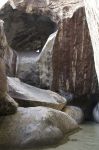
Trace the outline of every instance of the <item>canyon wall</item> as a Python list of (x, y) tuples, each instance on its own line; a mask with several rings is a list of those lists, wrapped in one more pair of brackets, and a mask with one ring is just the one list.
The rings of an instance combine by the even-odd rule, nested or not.
[(99, 57), (98, 59), (99, 53), (99, 49), (98, 51), (99, 47), (99, 1), (97, 0), (93, 0), (87, 1), (89, 0), (84, 0), (85, 4), (85, 7), (87, 19), (89, 29), (92, 43), (94, 54), (95, 66), (97, 74), (98, 80), (99, 83)]
[[(55, 0), (57, 1), (51, 0), (47, 1), (47, 0), (38, 1), (34, 0), (26, 1), (28, 0), (19, 1), (21, 0), (14, 0), (14, 4), (16, 8), (14, 11), (7, 3), (0, 13), (0, 18), (5, 21), (5, 32), (10, 46), (17, 51), (18, 58), (16, 63), (17, 67), (15, 75), (23, 81), (30, 84), (41, 88), (50, 89), (57, 92), (63, 91), (64, 92), (70, 92), (76, 95), (80, 95), (96, 93), (98, 92), (98, 83), (96, 74), (95, 69), (93, 53), (93, 50), (91, 42), (88, 28), (86, 20), (85, 11), (83, 0)], [(56, 31), (57, 29), (57, 34), (53, 41), (48, 42), (51, 34)], [(41, 43), (39, 53), (35, 53), (38, 49), (38, 44)], [(46, 38), (43, 36), (46, 32), (47, 34)], [(34, 34), (35, 30), (40, 32)], [(28, 50), (23, 47), (29, 47)], [(32, 29), (32, 24), (35, 24), (33, 28)], [(37, 18), (35, 21), (35, 14)], [(46, 25), (50, 27), (51, 28), (47, 28)], [(18, 44), (20, 45), (18, 51)], [(41, 20), (42, 24), (39, 24)], [(21, 38), (23, 43), (21, 43)], [(34, 42), (36, 38), (36, 43)], [(44, 30), (42, 31), (42, 27)], [(30, 44), (28, 45), (28, 41)], [(28, 46), (34, 44), (32, 46)], [(51, 26), (53, 29), (52, 31)], [(33, 47), (35, 45), (35, 48)]]

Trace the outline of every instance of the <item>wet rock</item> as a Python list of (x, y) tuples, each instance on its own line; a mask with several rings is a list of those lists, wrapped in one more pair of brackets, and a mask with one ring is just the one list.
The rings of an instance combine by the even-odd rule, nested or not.
[(66, 104), (67, 100), (65, 98), (58, 94), (49, 90), (43, 90), (26, 84), (22, 82), (17, 78), (12, 78), (8, 77), (7, 80), (8, 78), (8, 91), (11, 97), (12, 97), (18, 102), (20, 106), (27, 107), (40, 106), (44, 106), (51, 107), (57, 109), (62, 110), (62, 109)]
[(70, 116), (79, 124), (83, 122), (84, 120), (84, 114), (81, 108), (74, 106), (67, 106), (63, 109), (63, 113), (64, 112)]
[(0, 148), (20, 148), (18, 147), (25, 148), (32, 148), (35, 146), (39, 146), (44, 145), (42, 146), (49, 145), (59, 143), (63, 138), (63, 137), (67, 135), (68, 137), (68, 133), (78, 128), (78, 126), (77, 124), (71, 117), (64, 113), (60, 111), (55, 110), (50, 108), (42, 107), (37, 107), (33, 108), (19, 108), (17, 113), (14, 115), (13, 115), (6, 117), (0, 117)]

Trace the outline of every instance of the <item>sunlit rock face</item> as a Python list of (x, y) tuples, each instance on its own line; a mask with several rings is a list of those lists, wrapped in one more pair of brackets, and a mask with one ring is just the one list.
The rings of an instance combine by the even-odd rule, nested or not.
[(87, 1), (89, 0), (84, 0), (85, 4), (86, 13), (88, 25), (89, 29), (92, 42), (93, 49), (94, 53), (95, 66), (97, 74), (98, 80), (99, 83), (99, 57), (98, 59), (99, 55), (99, 1), (97, 0), (93, 0)]
[[(8, 38), (8, 41), (11, 47), (12, 47), (16, 50), (18, 54), (17, 65), (17, 69), (16, 76), (25, 82), (38, 87), (48, 89), (59, 92), (61, 90), (67, 92), (71, 92), (77, 95), (82, 95), (92, 93), (96, 93), (98, 88), (98, 84), (94, 64), (93, 51), (89, 34), (89, 31), (87, 26), (84, 7), (83, 0), (60, 0), (56, 1), (52, 0), (46, 1), (48, 0), (36, 1), (38, 0), (30, 1), (24, 0), (22, 1), (18, 0), (14, 0), (16, 8), (14, 11), (8, 4), (2, 10), (0, 14), (1, 18), (5, 20), (5, 32)], [(37, 23), (35, 19), (35, 14), (38, 21)], [(41, 27), (45, 29), (42, 32)], [(38, 31), (34, 34), (35, 29)], [(35, 22), (35, 27), (33, 23), (33, 22)], [(39, 48), (39, 54), (37, 52)], [(33, 57), (31, 56), (33, 51)], [(10, 15), (5, 15), (8, 13)], [(42, 40), (43, 36), (45, 38)]]

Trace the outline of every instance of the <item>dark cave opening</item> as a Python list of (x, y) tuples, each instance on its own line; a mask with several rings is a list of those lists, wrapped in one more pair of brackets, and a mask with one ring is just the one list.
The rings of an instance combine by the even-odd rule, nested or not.
[[(9, 7), (7, 6), (0, 14), (0, 18), (4, 20), (5, 24), (4, 22), (5, 33), (7, 38), (7, 40), (10, 46), (11, 47), (18, 52), (26, 52), (31, 51), (36, 52), (40, 52), (45, 44), (50, 34), (57, 30), (57, 24), (50, 19), (51, 18), (46, 15), (45, 15), (38, 13), (28, 14), (18, 10), (13, 10), (9, 5)], [(5, 13), (6, 11), (10, 13)], [(9, 12), (8, 10), (9, 8)]]

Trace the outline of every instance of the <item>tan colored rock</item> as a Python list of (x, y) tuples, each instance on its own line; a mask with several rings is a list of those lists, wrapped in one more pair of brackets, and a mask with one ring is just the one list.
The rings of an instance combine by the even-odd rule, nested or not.
[(6, 97), (5, 96), (7, 89), (7, 81), (6, 77), (5, 68), (4, 60), (1, 58), (0, 59), (0, 98)]
[(62, 108), (66, 105), (67, 101), (65, 98), (58, 94), (49, 90), (45, 90), (37, 88), (33, 86), (28, 85), (22, 82), (17, 78), (12, 78), (8, 77), (7, 79), (8, 83), (8, 92), (10, 95), (12, 97), (18, 102), (21, 107), (28, 107), (41, 106), (45, 106), (60, 110), (62, 110)]
[(68, 137), (68, 133), (78, 128), (78, 126), (76, 122), (71, 117), (60, 111), (55, 110), (50, 108), (42, 107), (37, 107), (33, 108), (18, 108), (18, 112), (14, 115), (13, 115), (6, 117), (0, 117), (0, 149), (7, 148), (5, 149), (12, 148), (32, 148), (35, 146), (39, 146), (44, 145), (42, 146), (50, 145), (58, 143), (62, 140), (64, 136)]
[[(7, 80), (6, 76), (5, 61), (5, 56), (7, 53), (8, 47), (8, 43), (7, 45), (6, 39), (3, 28), (3, 22), (4, 21), (0, 20), (0, 115), (7, 115), (15, 113), (17, 109), (17, 104), (7, 93)], [(10, 60), (6, 60), (9, 62), (10, 62)]]
[(63, 113), (64, 112), (70, 116), (79, 124), (83, 122), (84, 118), (84, 114), (82, 110), (81, 109), (81, 108), (74, 106), (67, 106), (63, 109)]

